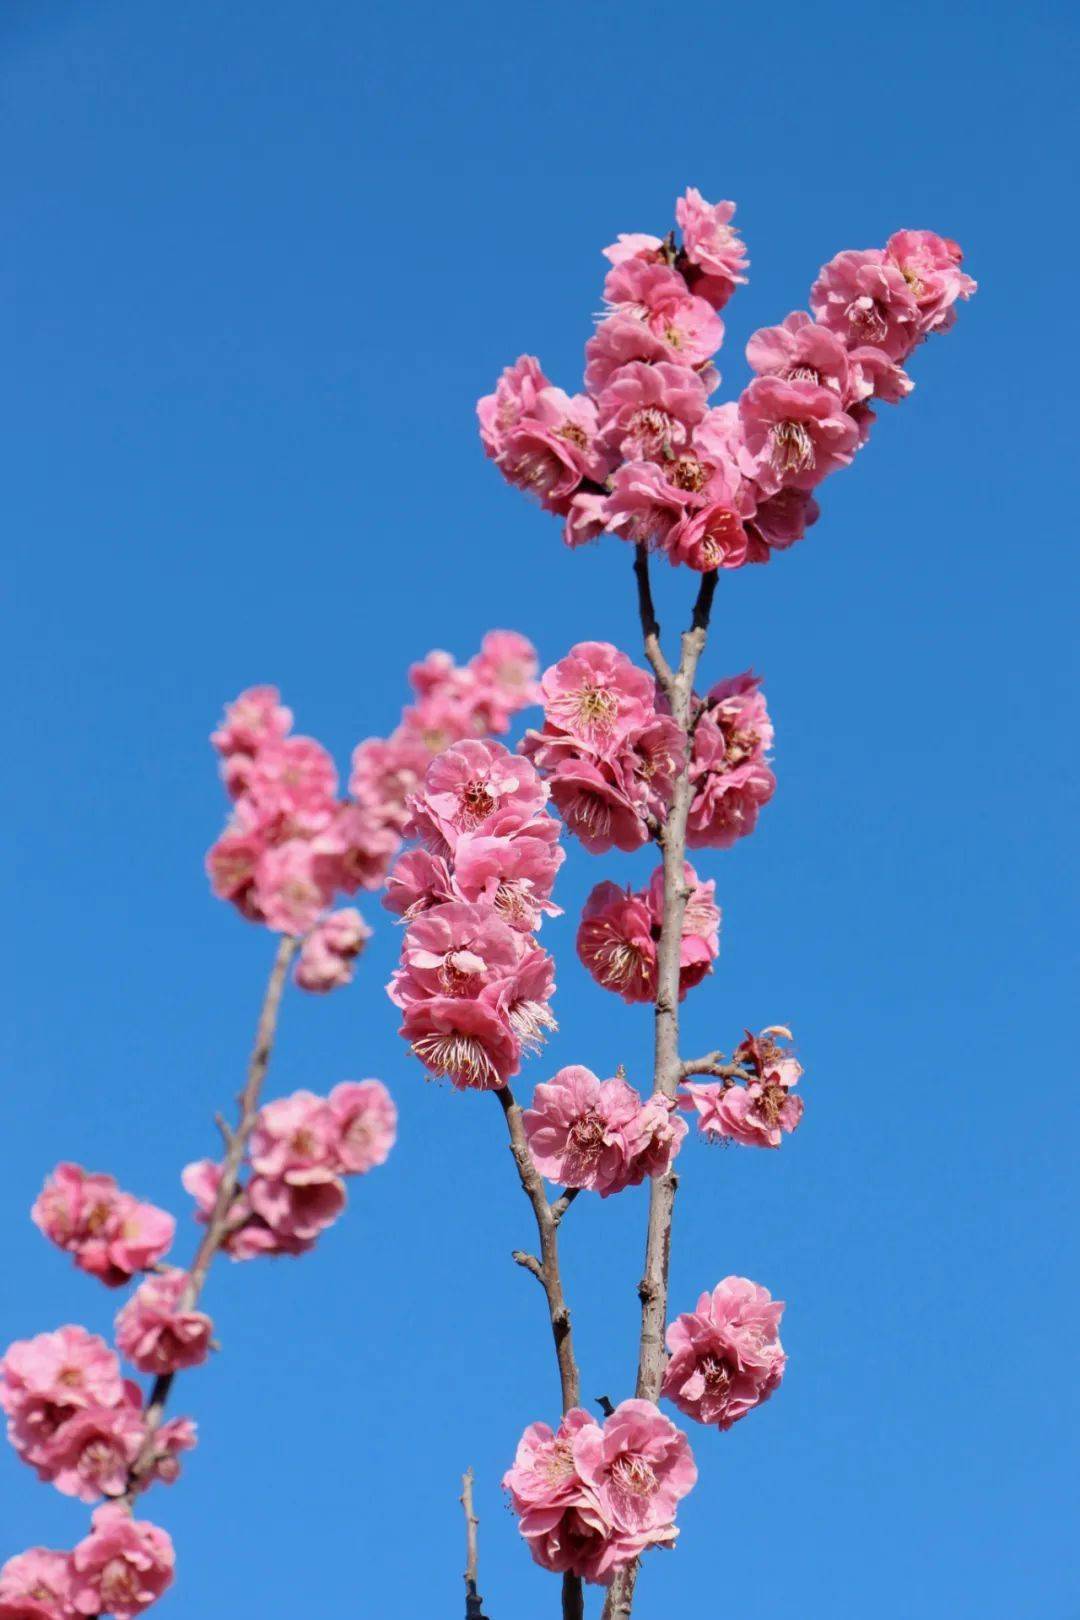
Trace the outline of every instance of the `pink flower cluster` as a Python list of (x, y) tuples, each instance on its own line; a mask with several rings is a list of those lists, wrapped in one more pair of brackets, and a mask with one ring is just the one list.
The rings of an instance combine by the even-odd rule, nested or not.
[(602, 1081), (586, 1067), (574, 1065), (561, 1069), (550, 1081), (536, 1086), (531, 1107), (522, 1115), (526, 1137), (535, 1166), (547, 1180), (571, 1188), (591, 1190), (604, 1197), (641, 1183), (645, 1178), (667, 1173), (688, 1131), (685, 1123), (675, 1111), (676, 1103), (658, 1091), (645, 1102), (620, 1072), (615, 1078)]
[(761, 807), (771, 799), (777, 783), (767, 761), (774, 734), (759, 678), (748, 672), (718, 682), (701, 701), (695, 697), (690, 772), (692, 794), (687, 823), (687, 841), (690, 847), (728, 847), (754, 830)]
[(156, 1602), (172, 1584), (175, 1558), (171, 1539), (165, 1531), (146, 1521), (135, 1520), (118, 1504), (105, 1504), (93, 1513), (90, 1533), (69, 1553), (38, 1547), (12, 1558), (0, 1570), (0, 1620), (77, 1620), (81, 1617), (112, 1616), (114, 1620), (131, 1620)]
[[(379, 1080), (339, 1083), (325, 1099), (304, 1090), (264, 1105), (248, 1145), (248, 1177), (229, 1207), (229, 1230), (222, 1248), (235, 1260), (248, 1260), (263, 1255), (299, 1255), (309, 1251), (322, 1231), (336, 1220), (346, 1204), (345, 1177), (364, 1173), (385, 1161), (396, 1138), (396, 1109), (390, 1094)], [(131, 1345), (147, 1358), (149, 1371), (160, 1354), (201, 1356), (206, 1346), (196, 1323), (174, 1324), (163, 1342), (157, 1327), (157, 1311), (168, 1304), (171, 1282), (165, 1278), (165, 1286), (143, 1285), (141, 1309), (133, 1313), (127, 1329)], [(187, 1165), (182, 1177), (184, 1186), (196, 1201), (199, 1220), (210, 1220), (222, 1180), (222, 1167), (209, 1159)]]
[(552, 799), (567, 826), (593, 854), (616, 848), (629, 852), (647, 842), (651, 825), (663, 818), (685, 742), (681, 729), (664, 709), (654, 679), (634, 666), (628, 657), (609, 643), (587, 642), (574, 646), (567, 656), (546, 671), (540, 684), (545, 718), (542, 729), (528, 731), (520, 747), (547, 779)]
[(626, 1400), (600, 1424), (582, 1408), (569, 1410), (555, 1433), (544, 1423), (530, 1424), (519, 1442), (514, 1463), (502, 1480), (534, 1560), (547, 1570), (575, 1575), (608, 1586), (615, 1573), (653, 1546), (672, 1548), (678, 1534), (674, 1521), (678, 1503), (694, 1486), (698, 1474), (687, 1438), (647, 1400)]
[[(129, 1471), (146, 1442), (148, 1433), (141, 1393), (134, 1383), (122, 1378), (118, 1359), (105, 1341), (80, 1326), (70, 1325), (11, 1345), (0, 1360), (0, 1407), (8, 1417), (8, 1438), (21, 1459), (35, 1469), (39, 1478), (65, 1494), (89, 1501), (122, 1495), (128, 1487)], [(195, 1427), (188, 1418), (174, 1418), (155, 1431), (156, 1454), (153, 1467), (140, 1480), (144, 1488), (157, 1479), (171, 1484), (179, 1472), (178, 1456), (195, 1445)]]
[(773, 1026), (755, 1036), (749, 1033), (733, 1054), (734, 1060), (749, 1077), (743, 1085), (729, 1078), (718, 1081), (686, 1081), (683, 1086), (683, 1106), (696, 1112), (699, 1130), (706, 1137), (766, 1148), (779, 1148), (783, 1133), (792, 1133), (803, 1118), (804, 1102), (792, 1092), (803, 1071), (788, 1044), (792, 1035), (784, 1026)]
[[(646, 889), (640, 892), (608, 881), (595, 886), (585, 903), (576, 941), (579, 958), (599, 985), (617, 993), (628, 1003), (655, 1001), (657, 990), (657, 954), (663, 914), (664, 872), (660, 866)], [(720, 910), (714, 902), (715, 882), (700, 882), (694, 869), (687, 863), (683, 869), (690, 893), (683, 916), (680, 956), (679, 1000), (709, 973), (719, 953)]]
[(695, 1312), (681, 1315), (667, 1327), (667, 1344), (670, 1354), (661, 1391), (683, 1413), (701, 1423), (726, 1430), (773, 1394), (782, 1379), (787, 1360), (777, 1333), (785, 1305), (773, 1300), (768, 1290), (744, 1278), (729, 1275), (710, 1292), (701, 1294)]
[(533, 937), (544, 916), (556, 911), (549, 898), (563, 853), (558, 846), (558, 824), (547, 809), (548, 790), (531, 764), (497, 743), (469, 739), (455, 744), (431, 762), (419, 791), (409, 797), (407, 835), (421, 842), (401, 857), (389, 879), (386, 905), (409, 920), (402, 946), (400, 965), (386, 988), (404, 1015), (400, 1032), (431, 1076), (448, 1077), (457, 1088), (500, 1089), (519, 1069), (523, 1051), (536, 1051), (556, 1024), (548, 1004), (554, 990), (554, 963)]
[(253, 687), (230, 705), (212, 740), (222, 759), (222, 776), (234, 806), (230, 822), (207, 856), (207, 868), (215, 894), (232, 902), (248, 919), (305, 939), (295, 972), (300, 987), (322, 993), (350, 981), (353, 963), (370, 934), (357, 912), (350, 908), (326, 915), (337, 894), (380, 889), (401, 842), (407, 796), (418, 785), (432, 756), (458, 739), (507, 729), (512, 715), (534, 700), (535, 652), (528, 640), (512, 632), (492, 631), (484, 639), (480, 652), (462, 669), (447, 654), (435, 651), (409, 672), (417, 702), (407, 707), (392, 737), (361, 742), (353, 754), (349, 799), (340, 797), (334, 760), (318, 742), (291, 733), (292, 716), (273, 687)]
[[(540, 688), (544, 709), (543, 727), (527, 731), (520, 748), (546, 778), (553, 801), (567, 826), (591, 852), (632, 851), (646, 843), (666, 817), (673, 781), (687, 745), (682, 731), (671, 716), (654, 680), (609, 643), (582, 643), (544, 673)], [(718, 682), (703, 699), (694, 694), (690, 754), (691, 799), (686, 837), (690, 847), (727, 847), (754, 830), (760, 808), (772, 797), (776, 782), (767, 760), (774, 736), (759, 678), (749, 672)]]
[(586, 345), (585, 392), (571, 397), (548, 382), (535, 358), (522, 355), (478, 406), (482, 445), (510, 483), (538, 496), (544, 508), (563, 518), (565, 543), (575, 547), (607, 531), (663, 551), (670, 561), (703, 572), (769, 560), (773, 550), (789, 547), (819, 515), (813, 491), (830, 472), (851, 462), (873, 423), (872, 398), (896, 403), (911, 390), (902, 364), (924, 338), (953, 324), (957, 299), (971, 297), (976, 285), (961, 269), (958, 245), (929, 231), (899, 231), (880, 249), (841, 253), (822, 269), (810, 295), (812, 314), (795, 310), (781, 325), (754, 333), (746, 352), (756, 376), (737, 401), (710, 406), (709, 397), (721, 380), (712, 359), (725, 335), (720, 310), (744, 276), (745, 250), (732, 224), (733, 203), (709, 204), (691, 187), (675, 204), (682, 239), (626, 234), (604, 251), (612, 266), (604, 282), (605, 316)]
[(32, 1219), (44, 1235), (59, 1248), (72, 1255), (76, 1266), (111, 1287), (125, 1286), (137, 1273), (151, 1269), (171, 1247), (176, 1225), (172, 1215), (120, 1189), (112, 1176), (87, 1172), (76, 1164), (61, 1162), (49, 1176), (31, 1211)]

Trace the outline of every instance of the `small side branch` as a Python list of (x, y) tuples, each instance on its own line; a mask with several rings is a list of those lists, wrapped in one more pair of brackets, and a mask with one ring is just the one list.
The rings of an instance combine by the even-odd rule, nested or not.
[(483, 1603), (478, 1591), (478, 1519), (474, 1511), (473, 1496), (474, 1473), (470, 1467), (462, 1477), (462, 1493), (460, 1499), (465, 1517), (467, 1555), (464, 1576), (466, 1592), (465, 1620), (488, 1620), (483, 1611)]
[[(202, 1293), (211, 1264), (231, 1231), (231, 1211), (248, 1142), (258, 1117), (262, 1087), (269, 1065), (287, 973), (299, 942), (292, 937), (282, 935), (267, 984), (243, 1090), (238, 1098), (239, 1116), (235, 1129), (217, 1117), (227, 1149), (216, 1197), (177, 1304), (178, 1311), (192, 1310)], [(170, 1373), (157, 1377), (151, 1390), (145, 1414), (146, 1440), (129, 1472), (128, 1486), (122, 1500), (131, 1508), (144, 1475), (152, 1468), (157, 1458), (157, 1435), (176, 1374)]]

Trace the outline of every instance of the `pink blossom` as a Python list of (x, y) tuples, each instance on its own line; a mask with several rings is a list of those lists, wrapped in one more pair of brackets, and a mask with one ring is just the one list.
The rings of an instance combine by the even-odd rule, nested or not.
[(893, 234), (886, 243), (885, 252), (887, 259), (899, 268), (917, 305), (920, 334), (947, 330), (955, 318), (954, 306), (958, 298), (967, 299), (977, 290), (977, 283), (960, 269), (963, 256), (958, 244), (929, 231), (903, 230)]
[(202, 1364), (209, 1354), (213, 1323), (207, 1315), (183, 1304), (183, 1296), (189, 1282), (188, 1274), (176, 1267), (143, 1281), (116, 1317), (116, 1342), (121, 1353), (140, 1371), (158, 1377)]
[(362, 1174), (385, 1162), (396, 1140), (397, 1128), (397, 1109), (387, 1088), (379, 1080), (370, 1079), (358, 1082), (342, 1082), (333, 1088), (327, 1101), (337, 1129), (336, 1150), (337, 1167), (342, 1174)]
[(588, 544), (599, 537), (607, 528), (607, 498), (601, 493), (585, 491), (576, 494), (570, 499), (563, 530), (564, 543), (571, 549)]
[(295, 981), (301, 988), (315, 992), (325, 992), (349, 983), (353, 975), (353, 964), (371, 935), (371, 930), (355, 908), (343, 908), (324, 917), (306, 937), (300, 951), (295, 972)]
[(602, 757), (613, 753), (633, 730), (654, 717), (655, 685), (653, 678), (635, 666), (625, 654), (607, 642), (581, 642), (572, 647), (569, 653), (545, 671), (540, 685), (546, 724), (571, 736)]
[(631, 852), (647, 841), (649, 833), (632, 787), (621, 769), (606, 761), (596, 763), (584, 758), (568, 757), (558, 764), (549, 777), (551, 798), (567, 826), (591, 853), (603, 853), (613, 847)]
[(36, 1454), (35, 1466), (40, 1479), (53, 1483), (60, 1492), (89, 1503), (103, 1497), (119, 1497), (127, 1490), (130, 1468), (139, 1456), (146, 1436), (140, 1393), (134, 1384), (125, 1384), (125, 1398), (116, 1407), (92, 1406), (76, 1410), (62, 1422)]
[(181, 1416), (165, 1422), (157, 1429), (155, 1437), (156, 1449), (152, 1464), (144, 1477), (146, 1487), (155, 1482), (172, 1485), (181, 1473), (180, 1455), (194, 1448), (197, 1442), (197, 1425), (189, 1418)]
[[(405, 851), (397, 860), (388, 877), (383, 903), (387, 909), (407, 919), (411, 919), (426, 910), (456, 897), (449, 865), (446, 859), (422, 848)], [(463, 841), (459, 842), (456, 864), (460, 864), (460, 852)]]
[(863, 397), (858, 381), (852, 377), (852, 369), (847, 346), (833, 330), (819, 324), (805, 311), (798, 310), (789, 314), (779, 326), (760, 329), (752, 335), (746, 346), (746, 356), (751, 367), (759, 376), (772, 375), (791, 381), (803, 381), (830, 388), (845, 406), (854, 398)]
[(758, 679), (749, 672), (718, 683), (708, 694), (694, 731), (690, 776), (693, 793), (688, 820), (687, 840), (691, 847), (729, 847), (739, 838), (753, 831), (760, 807), (770, 799), (775, 789), (775, 779), (765, 760), (774, 735)]
[(667, 1343), (670, 1355), (661, 1393), (694, 1420), (726, 1430), (772, 1394), (782, 1380), (786, 1359), (777, 1332), (785, 1305), (773, 1300), (768, 1290), (744, 1278), (728, 1276), (710, 1293), (701, 1294), (695, 1312), (681, 1315), (667, 1328)]
[(522, 1116), (532, 1158), (541, 1174), (554, 1183), (597, 1191), (602, 1198), (625, 1188), (631, 1151), (629, 1137), (640, 1110), (640, 1097), (623, 1079), (601, 1081), (586, 1067), (574, 1065), (561, 1069), (550, 1082), (536, 1086), (531, 1107)]
[(584, 376), (585, 386), (591, 395), (598, 398), (617, 375), (633, 362), (653, 363), (671, 360), (670, 347), (641, 320), (627, 313), (617, 311), (600, 323), (585, 347), (586, 366)]
[(412, 819), (409, 831), (424, 838), (435, 853), (445, 854), (463, 833), (494, 834), (520, 829), (544, 807), (548, 794), (532, 766), (497, 743), (466, 739), (432, 760), (421, 792), (411, 800)]
[(822, 268), (811, 290), (810, 304), (817, 321), (839, 334), (848, 346), (872, 345), (881, 349), (893, 360), (904, 361), (921, 336), (920, 309), (902, 269), (879, 249), (841, 252)]
[(539, 393), (551, 386), (534, 356), (522, 355), (513, 365), (504, 369), (494, 393), (481, 399), (476, 407), (480, 423), (480, 435), (486, 454), (496, 460), (504, 449), (507, 436), (522, 418), (533, 415)]
[(496, 1001), (500, 1011), (523, 1051), (535, 1054), (541, 1049), (548, 1034), (557, 1030), (557, 1022), (548, 1004), (555, 990), (554, 963), (550, 955), (535, 943), (522, 942), (521, 955), (512, 973), (497, 985)]
[(516, 933), (488, 907), (457, 902), (439, 906), (420, 915), (410, 925), (402, 946), (401, 963), (387, 987), (391, 999), (399, 1008), (435, 996), (475, 997), (488, 985), (502, 981), (514, 972), (519, 958)]
[(308, 737), (290, 736), (266, 740), (253, 757), (244, 788), (244, 810), (261, 824), (280, 817), (294, 825), (306, 828), (317, 824), (332, 811), (337, 790), (337, 772), (332, 758), (321, 744)]
[(130, 1620), (159, 1599), (172, 1583), (175, 1558), (172, 1543), (166, 1532), (146, 1521), (134, 1520), (122, 1506), (107, 1504), (95, 1510), (90, 1534), (76, 1547), (72, 1556), (73, 1571), (72, 1600), (76, 1614), (90, 1616), (108, 1613), (116, 1620)]
[(8, 1560), (0, 1570), (0, 1620), (68, 1620), (73, 1613), (70, 1600), (71, 1596), (72, 1570), (70, 1553), (35, 1547)]
[(133, 1275), (156, 1264), (171, 1246), (176, 1226), (173, 1216), (120, 1190), (112, 1176), (87, 1172), (74, 1163), (59, 1163), (46, 1182), (31, 1211), (32, 1219), (48, 1239), (73, 1256), (76, 1266), (110, 1286), (123, 1286)]
[(620, 1531), (633, 1535), (660, 1529), (672, 1523), (679, 1502), (694, 1486), (698, 1474), (687, 1438), (649, 1401), (635, 1399), (622, 1402), (605, 1421), (603, 1427), (582, 1427), (572, 1439), (574, 1463), (584, 1483), (593, 1490), (606, 1517)]
[(619, 233), (616, 243), (602, 249), (603, 255), (615, 266), (632, 259), (641, 259), (647, 262), (654, 262), (662, 257), (664, 245), (662, 239), (653, 235), (638, 233)]
[(304, 935), (317, 921), (320, 914), (333, 899), (333, 883), (312, 842), (299, 838), (293, 838), (266, 850), (257, 863), (254, 894), (260, 914), (272, 930), (295, 936)]
[(513, 631), (491, 630), (483, 637), (480, 650), (467, 665), (484, 694), (480, 704), (486, 731), (500, 733), (508, 729), (511, 718), (522, 709), (540, 701), (537, 680), (539, 663), (535, 648), (525, 636)]
[(639, 1110), (628, 1133), (630, 1153), (626, 1176), (626, 1186), (637, 1186), (646, 1178), (665, 1175), (670, 1169), (688, 1132), (686, 1122), (677, 1114), (678, 1102), (661, 1092), (654, 1092)]
[[(680, 1000), (712, 970), (712, 965), (719, 953), (720, 910), (715, 903), (715, 880), (700, 882), (692, 865), (685, 863), (684, 874), (689, 893), (683, 912), (680, 948)], [(663, 919), (664, 895), (664, 870), (661, 866), (654, 872), (645, 899), (657, 939)]]
[(645, 896), (607, 881), (594, 887), (585, 903), (576, 942), (579, 957), (598, 984), (617, 993), (628, 1003), (654, 1001), (656, 992), (657, 934), (655, 919)]
[(810, 490), (837, 467), (850, 463), (858, 443), (858, 429), (851, 416), (844, 411), (832, 389), (807, 382), (768, 376), (755, 379), (740, 396), (739, 407), (747, 456), (746, 467), (766, 496), (787, 485)]
[[(542, 820), (530, 824), (530, 831), (506, 837), (490, 837), (465, 834), (457, 843), (454, 860), (453, 888), (463, 899), (490, 904), (501, 919), (517, 932), (530, 933), (538, 929), (544, 916), (560, 916), (560, 909), (550, 899), (557, 873), (566, 853), (555, 841), (558, 823), (546, 816)], [(398, 864), (399, 869), (410, 857), (406, 856)]]
[(682, 275), (669, 265), (632, 257), (613, 267), (605, 279), (604, 296), (609, 306), (645, 324), (651, 333), (665, 345), (667, 357), (676, 362), (695, 367), (708, 360), (722, 344), (724, 332), (723, 323), (708, 302), (691, 294)]
[(508, 481), (537, 496), (548, 509), (565, 512), (566, 504), (584, 477), (601, 482), (608, 470), (608, 460), (597, 438), (596, 405), (588, 395), (567, 396), (560, 388), (547, 387), (538, 394), (531, 413), (521, 416), (505, 436), (496, 459), (499, 467)]
[(706, 410), (706, 390), (697, 375), (687, 367), (661, 361), (655, 364), (632, 362), (622, 367), (607, 383), (598, 399), (598, 429), (604, 445), (624, 459), (665, 461), (675, 455), (690, 442), (693, 428), (702, 420)]
[(750, 1035), (735, 1049), (734, 1060), (755, 1076), (744, 1085), (687, 1082), (683, 1089), (689, 1102), (697, 1112), (699, 1128), (704, 1136), (730, 1139), (742, 1144), (775, 1149), (781, 1145), (782, 1133), (792, 1133), (801, 1121), (804, 1109), (802, 1099), (791, 1094), (803, 1071), (790, 1049), (790, 1032), (777, 1025), (756, 1036)]
[(757, 504), (753, 520), (747, 527), (749, 544), (748, 562), (768, 562), (772, 550), (785, 549), (804, 536), (807, 527), (816, 522), (820, 514), (818, 503), (809, 491), (787, 487)]
[(602, 1431), (590, 1414), (574, 1408), (564, 1416), (556, 1433), (543, 1423), (531, 1424), (522, 1436), (513, 1466), (502, 1479), (531, 1555), (540, 1566), (558, 1573), (567, 1572), (597, 1583), (608, 1585), (615, 1571), (632, 1561), (650, 1545), (672, 1545), (676, 1534), (672, 1525), (638, 1537), (619, 1533), (605, 1515), (595, 1492), (585, 1485), (574, 1461), (574, 1445), (579, 1436)]
[(683, 563), (700, 572), (741, 567), (747, 558), (747, 535), (739, 514), (727, 503), (712, 503), (698, 511), (687, 514), (669, 533), (666, 544), (669, 559), (673, 564)]
[(290, 732), (293, 721), (292, 711), (282, 705), (278, 688), (271, 686), (256, 686), (246, 690), (226, 708), (221, 725), (211, 736), (211, 741), (216, 750), (226, 758), (236, 754), (252, 755), (261, 747), (272, 740), (284, 738)]
[(265, 1225), (266, 1231), (253, 1224), (244, 1229), (252, 1252), (299, 1254), (339, 1217), (346, 1204), (345, 1188), (339, 1177), (323, 1167), (304, 1170), (293, 1170), (280, 1177), (252, 1176), (247, 1187), (247, 1199), (253, 1213)]
[(358, 889), (377, 890), (383, 886), (389, 865), (399, 847), (399, 838), (393, 829), (368, 807), (346, 801), (335, 808), (325, 829), (315, 834), (312, 847), (319, 859), (317, 869), (320, 884), (329, 892), (339, 889), (351, 894)]
[(408, 1005), (400, 1032), (432, 1076), (449, 1078), (457, 1089), (501, 1089), (520, 1067), (521, 1048), (500, 1007), (496, 990), (488, 989), (477, 1000), (440, 996)]
[(248, 1153), (252, 1167), (258, 1175), (273, 1178), (283, 1176), (303, 1177), (312, 1170), (332, 1168), (336, 1160), (337, 1126), (328, 1100), (305, 1090), (301, 1090), (289, 1096), (272, 1101), (261, 1108), (251, 1135)]
[(726, 303), (738, 284), (745, 283), (746, 249), (736, 230), (730, 223), (735, 210), (733, 201), (708, 204), (696, 188), (690, 187), (675, 203), (676, 220), (683, 233), (683, 253), (702, 275), (693, 285), (693, 289), (719, 309)]
[[(673, 481), (672, 474), (678, 477), (680, 469), (688, 467), (691, 458), (684, 454), (662, 465), (651, 461), (625, 461), (615, 472), (605, 504), (605, 525), (625, 540), (653, 547), (665, 547), (672, 530), (684, 516), (692, 499), (692, 490), (681, 487)], [(687, 479), (695, 479), (697, 475), (690, 471)], [(701, 481), (706, 476), (702, 468)]]
[(263, 921), (255, 887), (256, 872), (259, 860), (266, 847), (266, 841), (260, 833), (231, 826), (226, 829), (207, 853), (205, 864), (213, 893), (219, 898), (232, 902), (248, 921)]
[(349, 787), (354, 799), (382, 819), (395, 832), (402, 833), (408, 819), (407, 800), (419, 788), (431, 758), (431, 752), (421, 737), (399, 731), (389, 739), (370, 739), (359, 744), (353, 753)]
[(124, 1400), (124, 1384), (116, 1356), (100, 1337), (75, 1324), (22, 1341), (15, 1341), (0, 1360), (0, 1408), (10, 1417), (9, 1433), (17, 1449), (32, 1462), (37, 1442), (47, 1440), (73, 1411), (93, 1407), (115, 1407)]

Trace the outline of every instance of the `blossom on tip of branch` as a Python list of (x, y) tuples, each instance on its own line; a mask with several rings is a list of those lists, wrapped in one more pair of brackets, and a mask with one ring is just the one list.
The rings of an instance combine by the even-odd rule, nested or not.
[(803, 1117), (804, 1101), (792, 1092), (803, 1072), (790, 1047), (790, 1032), (777, 1026), (755, 1035), (749, 1034), (733, 1053), (733, 1061), (751, 1076), (743, 1085), (729, 1079), (722, 1082), (686, 1080), (682, 1088), (682, 1106), (695, 1111), (699, 1130), (706, 1138), (733, 1141), (743, 1145), (775, 1149), (781, 1145), (782, 1134), (794, 1132)]

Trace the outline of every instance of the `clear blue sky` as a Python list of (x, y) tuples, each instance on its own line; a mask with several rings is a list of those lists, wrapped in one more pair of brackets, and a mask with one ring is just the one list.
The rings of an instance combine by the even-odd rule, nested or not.
[[(185, 1213), (179, 1165), (215, 1148), (211, 1117), (237, 1087), (272, 944), (208, 897), (200, 861), (223, 816), (207, 735), (226, 697), (270, 679), (343, 764), (354, 741), (394, 724), (410, 659), (438, 645), (467, 656), (490, 624), (525, 630), (550, 662), (583, 637), (636, 646), (628, 552), (614, 542), (580, 555), (481, 459), (472, 408), (504, 362), (529, 349), (573, 389), (603, 269), (598, 250), (620, 230), (663, 230), (684, 185), (738, 200), (753, 278), (728, 309), (727, 386), (741, 387), (745, 336), (800, 305), (821, 261), (911, 224), (958, 237), (982, 288), (953, 333), (915, 356), (916, 394), (883, 418), (858, 466), (828, 483), (819, 528), (787, 558), (721, 581), (707, 676), (761, 669), (778, 729), (779, 790), (752, 841), (708, 858), (727, 920), (720, 973), (687, 1005), (687, 1047), (730, 1043), (744, 1024), (792, 1023), (807, 1062), (805, 1125), (780, 1153), (686, 1151), (671, 1288), (679, 1305), (733, 1270), (787, 1298), (789, 1374), (779, 1397), (728, 1435), (694, 1434), (703, 1480), (682, 1511), (683, 1545), (642, 1581), (641, 1620), (716, 1610), (746, 1620), (1075, 1620), (1080, 1594), (1071, 1509), (1077, 1434), (1073, 934), (1075, 498), (1075, 215), (1071, 197), (1076, 20), (1066, 5), (688, 6), (670, 14), (639, 4), (357, 6), (349, 0), (6, 0), (0, 25), (3, 527), (15, 564), (2, 641), (8, 677), (7, 1023), (2, 1340), (76, 1320), (107, 1330), (115, 1301), (43, 1245), (25, 1215), (42, 1174), (61, 1155), (78, 1159)], [(208, 1294), (225, 1350), (179, 1389), (204, 1436), (183, 1483), (151, 1504), (178, 1544), (181, 1576), (161, 1619), (460, 1615), (459, 1472), (478, 1470), (483, 1588), (493, 1620), (551, 1620), (556, 1591), (527, 1561), (496, 1484), (525, 1422), (556, 1412), (557, 1389), (538, 1289), (508, 1258), (531, 1233), (492, 1102), (423, 1085), (382, 992), (397, 936), (370, 904), (380, 932), (349, 992), (288, 1003), (272, 1086), (282, 1091), (380, 1074), (401, 1105), (401, 1144), (387, 1168), (356, 1185), (348, 1217), (304, 1263), (223, 1268)], [(644, 1200), (575, 1206), (564, 1242), (588, 1394), (630, 1392)], [(603, 997), (572, 955), (573, 918), (593, 881), (639, 875), (649, 863), (572, 852), (561, 886), (559, 1036), (532, 1079), (569, 1060), (645, 1079), (650, 1016)], [(2, 1552), (78, 1538), (85, 1515), (0, 1452)], [(659, 606), (673, 629), (688, 582), (666, 576)]]

